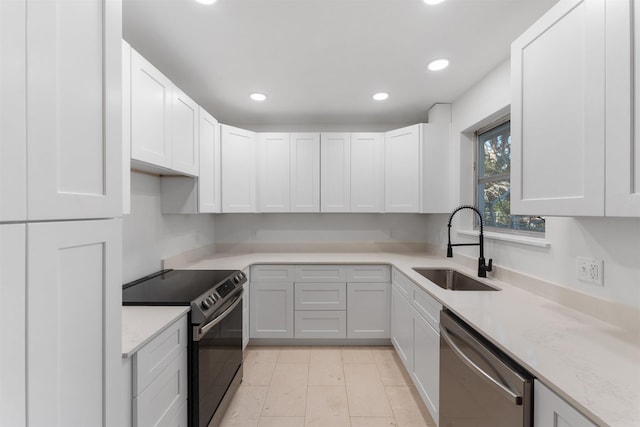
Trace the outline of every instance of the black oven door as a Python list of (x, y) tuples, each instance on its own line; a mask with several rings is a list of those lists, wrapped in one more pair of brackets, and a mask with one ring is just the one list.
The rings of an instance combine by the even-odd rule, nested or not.
[(233, 297), (202, 325), (193, 325), (191, 345), (191, 364), (189, 404), (189, 425), (193, 427), (205, 427), (209, 425), (217, 426), (220, 422), (228, 405), (242, 378), (242, 301), (243, 291), (241, 290)]

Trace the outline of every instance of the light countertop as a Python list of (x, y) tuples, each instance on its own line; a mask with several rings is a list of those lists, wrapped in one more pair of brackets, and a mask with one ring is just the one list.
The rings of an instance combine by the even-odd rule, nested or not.
[(191, 307), (185, 306), (122, 306), (122, 358), (128, 358), (170, 325), (188, 313)]
[(496, 345), (520, 363), (553, 390), (599, 424), (620, 427), (640, 427), (640, 336), (632, 331), (607, 323), (509, 284), (491, 278), (486, 281), (500, 288), (501, 292), (457, 292), (442, 289), (413, 271), (411, 267), (451, 267), (475, 276), (475, 272), (453, 263), (445, 258), (414, 254), (380, 253), (250, 253), (246, 254), (219, 254), (200, 261), (180, 266), (191, 269), (243, 269), (254, 264), (391, 264), (445, 306), (452, 310)]

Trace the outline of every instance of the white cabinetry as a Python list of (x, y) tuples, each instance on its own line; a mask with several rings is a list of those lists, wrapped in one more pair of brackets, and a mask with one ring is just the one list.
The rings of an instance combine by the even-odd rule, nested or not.
[(198, 111), (198, 105), (185, 94), (174, 86), (172, 92), (172, 108), (171, 112), (172, 120), (171, 134), (172, 156), (172, 161), (171, 168), (176, 171), (184, 173), (188, 175), (198, 176), (199, 169), (198, 134), (198, 126), (199, 122)]
[(247, 277), (247, 281), (243, 285), (244, 294), (243, 292), (242, 315), (242, 320), (243, 328), (242, 337), (243, 335), (242, 343), (243, 351), (249, 343), (250, 335), (250, 281), (251, 277), (250, 272), (250, 268), (248, 268), (243, 271)]
[(258, 202), (260, 212), (290, 212), (290, 135), (287, 133), (260, 133), (258, 139)]
[(413, 362), (413, 317), (410, 303), (402, 296), (401, 291), (394, 283), (392, 287), (391, 296), (391, 341), (404, 365), (408, 372), (412, 372)]
[(24, 320), (26, 316), (25, 284), (26, 266), (25, 254), (26, 246), (26, 224), (5, 224), (0, 226), (0, 379), (0, 426), (26, 426), (26, 403), (25, 399), (26, 387), (25, 381), (26, 375), (26, 330)]
[(606, 216), (640, 217), (640, 9), (630, 0), (619, 0), (606, 2), (606, 160)]
[(256, 199), (256, 137), (254, 132), (232, 127), (227, 125), (221, 125), (222, 189), (222, 211), (226, 213), (255, 212), (257, 208)]
[(321, 212), (350, 212), (350, 207), (350, 133), (321, 133)]
[(187, 422), (187, 388), (188, 384), (187, 367), (187, 352), (188, 328), (187, 317), (184, 316), (169, 326), (132, 356), (129, 363), (124, 363), (124, 376), (125, 414), (122, 425), (135, 427), (152, 426), (185, 427)]
[(351, 133), (350, 171), (351, 199), (350, 212), (382, 212), (384, 195), (384, 134), (380, 133)]
[(519, 214), (586, 216), (604, 216), (605, 153), (605, 0), (570, 0), (559, 3), (551, 9), (512, 44), (511, 163), (511, 212)]
[(292, 133), (290, 136), (290, 180), (289, 184), (290, 188), (290, 212), (320, 212), (320, 135), (316, 133)]
[(76, 425), (118, 425), (121, 402), (119, 398), (120, 388), (119, 378), (121, 353), (121, 220), (116, 220), (32, 223), (27, 225), (27, 278), (27, 365), (29, 373), (27, 388), (27, 416), (31, 425), (63, 426)]
[(130, 45), (124, 40), (122, 40), (122, 134), (122, 207), (122, 213), (126, 215), (131, 213), (131, 144), (131, 49)]
[(294, 285), (290, 282), (264, 282), (256, 280), (252, 282), (250, 288), (250, 338), (293, 338), (294, 334)]
[(384, 188), (385, 212), (404, 212), (443, 213), (449, 211), (448, 200), (448, 158), (449, 124), (434, 123), (432, 124), (419, 124), (391, 131), (385, 134), (384, 177), (385, 184)]
[(595, 424), (548, 388), (539, 380), (535, 380), (534, 385), (534, 427), (595, 427)]
[(372, 283), (347, 283), (347, 325), (348, 329), (347, 334), (347, 338), (389, 338), (391, 334), (390, 329), (390, 283)]

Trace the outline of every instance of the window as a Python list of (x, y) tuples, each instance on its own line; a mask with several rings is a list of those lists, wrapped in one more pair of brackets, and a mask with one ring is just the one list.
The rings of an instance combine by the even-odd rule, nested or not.
[[(477, 155), (475, 164), (476, 174), (476, 194), (477, 206), (482, 214), (485, 228), (492, 229), (502, 232), (512, 232), (520, 234), (532, 234), (536, 236), (543, 236), (545, 229), (545, 220), (538, 216), (511, 215), (510, 210), (510, 150), (511, 146), (510, 125), (508, 118), (504, 118), (488, 127), (476, 131)], [(478, 222), (475, 227), (479, 227)]]

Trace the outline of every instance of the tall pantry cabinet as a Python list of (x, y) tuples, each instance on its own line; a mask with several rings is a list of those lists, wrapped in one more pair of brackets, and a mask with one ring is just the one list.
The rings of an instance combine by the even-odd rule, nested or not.
[(0, 406), (0, 425), (21, 426), (119, 425), (121, 306), (121, 220), (116, 218), (122, 214), (121, 133), (121, 2), (112, 0), (89, 0), (81, 2), (29, 0), (25, 2), (0, 2), (0, 227)]

